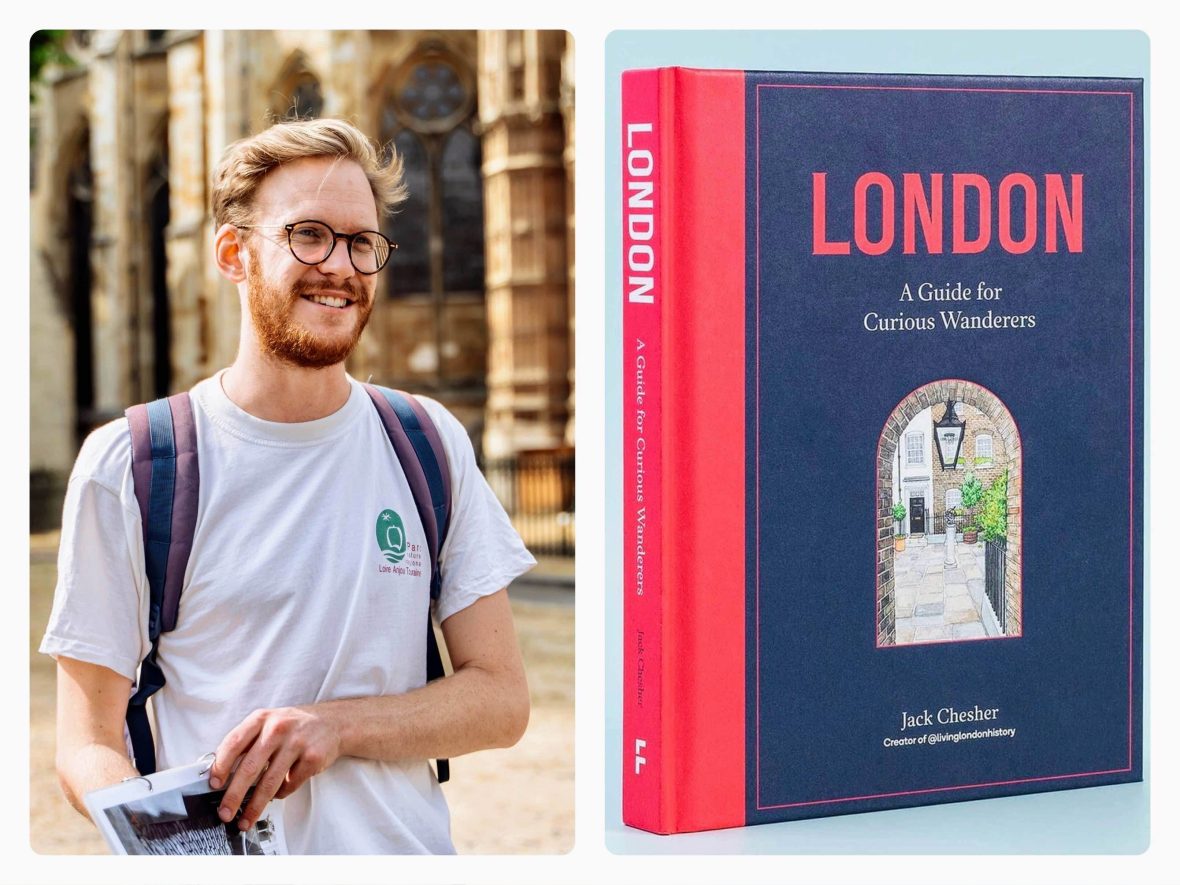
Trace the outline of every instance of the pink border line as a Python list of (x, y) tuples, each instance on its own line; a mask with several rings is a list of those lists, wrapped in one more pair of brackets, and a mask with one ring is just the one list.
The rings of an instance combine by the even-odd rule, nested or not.
[[(969, 785), (950, 786), (764, 806), (761, 801), (760, 738), (761, 711), (760, 664), (760, 555), (755, 554), (755, 640), (756, 686), (755, 809), (764, 810), (884, 798), (1122, 773), (1133, 770), (1134, 646), (1134, 382), (1135, 208), (1134, 151), (1134, 93), (1125, 91), (1027, 89), (1006, 88), (808, 84), (756, 84), (755, 162), (756, 216), (755, 331), (755, 550), (760, 549), (760, 321), (761, 246), (760, 233), (760, 156), (761, 138), (760, 115), (762, 89), (811, 89), (1049, 94), (1126, 96), (1130, 98), (1130, 188), (1129, 192), (1130, 264), (1129, 315), (1130, 320), (1129, 405), (1130, 446), (1129, 475), (1128, 696), (1128, 763), (1126, 768), (1033, 777)], [(1021, 500), (1023, 513), (1024, 474), (1022, 446)], [(1023, 632), (1023, 559), (1022, 555), (1022, 636)], [(1022, 545), (1024, 537), (1024, 527), (1022, 519)], [(872, 630), (876, 634), (875, 617)]]
[(1130, 771), (1130, 767), (1124, 768), (1082, 773), (1044, 776), (972, 784), (930, 788), (914, 790), (827, 799), (763, 806), (759, 806), (759, 810), (764, 810), (864, 800), (960, 790), (1010, 785), (1036, 781), (1049, 781), (1119, 773)]
[(1129, 483), (1129, 536), (1128, 543), (1129, 565), (1128, 624), (1128, 768), (1133, 767), (1133, 684), (1134, 612), (1133, 608), (1134, 594), (1134, 422), (1134, 356), (1135, 242), (1134, 222), (1135, 218), (1135, 159), (1134, 126), (1135, 116), (1134, 97), (1133, 92), (1130, 97), (1129, 138), (1129, 162), (1130, 184), (1129, 205), (1130, 251), (1129, 328), (1130, 353), (1129, 358), (1129, 418), (1130, 438), (1128, 479)]
[[(760, 584), (760, 491), (760, 447), (760, 381), (761, 377), (760, 350), (760, 272), (755, 273), (756, 302), (755, 309), (755, 449), (755, 585), (756, 589), (755, 622), (755, 666), (756, 702), (759, 706), (759, 712), (755, 718), (755, 733), (756, 803), (760, 802), (760, 699), (761, 695), (760, 680), (761, 667), (760, 658)], [(755, 230), (756, 235), (756, 267), (760, 267), (760, 152), (755, 150), (756, 208)], [(760, 101), (756, 101), (756, 132), (760, 134)]]
[(870, 85), (778, 84), (757, 84), (755, 89), (812, 89), (882, 91), (911, 91), (956, 92), (1039, 94), (1094, 95), (1124, 95), (1133, 97), (1134, 93), (1130, 92), (1099, 90), (1063, 90), (971, 87), (898, 86)]

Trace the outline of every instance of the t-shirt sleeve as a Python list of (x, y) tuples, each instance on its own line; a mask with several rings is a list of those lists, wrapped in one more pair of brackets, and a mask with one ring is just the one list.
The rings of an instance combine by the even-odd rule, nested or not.
[(436, 612), (440, 622), (483, 597), (498, 591), (536, 564), (476, 464), (473, 448), (462, 424), (437, 402), (423, 397), (421, 401), (436, 425), (449, 461), (452, 487), (450, 523), (447, 536), (439, 557), (442, 585)]
[(130, 443), (125, 419), (96, 430), (83, 446), (67, 486), (58, 559), (58, 573), (53, 606), (40, 651), (58, 658), (62, 656), (106, 667), (134, 681), (139, 664), (150, 648), (147, 636), (148, 593), (143, 572), (139, 516), (130, 479)]

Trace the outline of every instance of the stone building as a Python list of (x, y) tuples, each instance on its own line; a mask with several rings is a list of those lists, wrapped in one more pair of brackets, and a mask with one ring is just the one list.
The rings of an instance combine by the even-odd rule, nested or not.
[[(209, 178), (226, 145), (279, 119), (330, 115), (350, 120), (403, 155), (411, 198), (385, 227), (400, 249), (379, 283), (377, 308), (348, 369), (355, 376), (437, 397), (463, 421), (483, 458), (517, 460), (570, 451), (573, 439), (574, 84), (572, 38), (562, 31), (322, 31), (78, 31), (67, 34), (64, 48), (74, 63), (49, 67), (34, 86), (31, 200), (31, 478), (34, 528), (57, 521), (65, 478), (85, 433), (133, 404), (186, 388), (234, 359), (240, 317), (236, 291), (217, 274), (210, 257), (214, 232), (208, 206)], [(546, 495), (549, 504), (572, 510), (572, 475)]]
[(932, 470), (937, 461), (937, 452), (932, 453), (930, 441), (933, 427), (930, 408), (924, 408), (907, 425), (902, 435), (902, 443), (897, 449), (895, 457), (896, 469), (893, 476), (893, 501), (902, 503), (906, 510), (906, 517), (900, 526), (901, 533), (913, 537), (925, 535), (933, 531), (930, 506), (933, 499)]
[[(943, 532), (945, 510), (961, 506), (962, 500), (962, 486), (968, 474), (974, 474), (985, 489), (1002, 476), (1008, 465), (1008, 445), (993, 419), (975, 406), (962, 402), (956, 403), (955, 417), (964, 422), (964, 432), (958, 460), (953, 470), (942, 470), (936, 443), (932, 445), (931, 456), (935, 465), (931, 514), (933, 531), (939, 534)], [(941, 421), (946, 411), (946, 402), (932, 407), (933, 422)]]
[(962, 486), (968, 474), (974, 474), (985, 489), (1002, 476), (1008, 465), (1007, 443), (991, 417), (973, 405), (961, 402), (955, 403), (955, 416), (964, 423), (964, 434), (955, 468), (943, 470), (934, 432), (934, 425), (945, 416), (946, 402), (922, 409), (905, 427), (895, 454), (895, 462), (900, 468), (893, 473), (893, 501), (901, 501), (908, 511), (903, 530), (907, 535), (943, 535), (945, 510), (960, 506), (962, 502)]

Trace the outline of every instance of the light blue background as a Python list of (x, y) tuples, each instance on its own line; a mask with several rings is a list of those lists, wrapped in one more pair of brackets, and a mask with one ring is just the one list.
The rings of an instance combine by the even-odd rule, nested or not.
[[(616, 31), (608, 36), (606, 50), (606, 227), (608, 296), (606, 300), (606, 576), (606, 844), (615, 853), (1001, 854), (1142, 853), (1149, 845), (1149, 782), (851, 815), (678, 836), (657, 836), (622, 826), (621, 821), (621, 512), (621, 388), (620, 197), (620, 74), (625, 69), (673, 65), (745, 69), (861, 72), (1136, 77), (1145, 79), (1145, 126), (1150, 129), (1149, 39), (1140, 31), (1037, 32), (1005, 31)], [(1147, 358), (1150, 362), (1150, 279), (1147, 275)], [(1150, 778), (1150, 746), (1144, 745), (1144, 777)], [(1150, 156), (1145, 154), (1145, 188), (1150, 181)], [(1150, 702), (1145, 700), (1145, 730), (1150, 731)], [(1150, 666), (1145, 668), (1145, 691), (1150, 689)], [(1144, 610), (1150, 625), (1150, 593)]]

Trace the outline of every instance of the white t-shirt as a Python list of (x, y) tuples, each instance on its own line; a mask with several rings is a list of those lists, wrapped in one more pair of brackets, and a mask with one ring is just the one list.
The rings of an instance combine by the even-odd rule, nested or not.
[[(195, 532), (175, 630), (160, 636), (158, 659), (168, 684), (153, 697), (158, 768), (188, 764), (216, 747), (228, 731), (255, 709), (406, 692), (424, 685), (430, 568), (425, 536), (409, 487), (372, 401), (355, 380), (345, 406), (322, 420), (292, 424), (263, 421), (241, 410), (225, 396), (218, 376), (199, 383), (191, 392), (198, 444), (200, 493)], [(134, 494), (126, 418), (97, 429), (82, 446), (67, 489), (54, 606), (41, 651), (107, 667), (133, 680), (150, 647), (148, 632), (149, 588), (145, 572), (140, 512)], [(284, 827), (291, 853), (453, 853), (446, 803), (427, 760), (391, 764), (344, 756), (283, 802)], [(439, 558), (443, 579), (436, 614), (441, 621), (500, 588), (535, 564), (478, 469), (464, 428), (441, 404), (421, 399), (437, 427), (450, 465), (452, 496), (449, 532)], [(404, 557), (392, 564), (382, 549), (402, 552), (403, 539), (389, 535), (391, 509), (404, 525)]]

